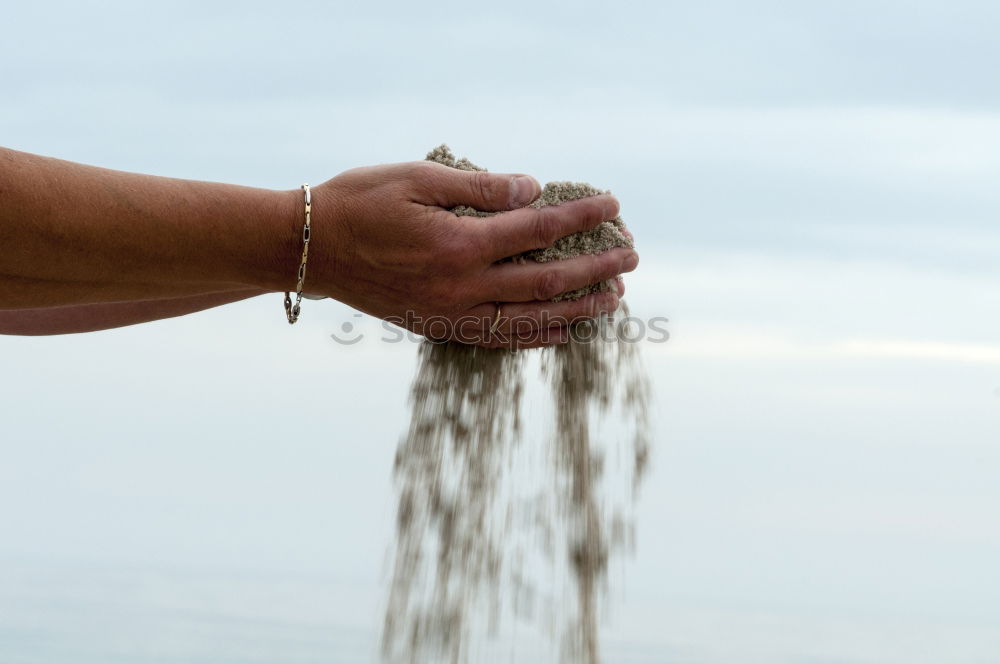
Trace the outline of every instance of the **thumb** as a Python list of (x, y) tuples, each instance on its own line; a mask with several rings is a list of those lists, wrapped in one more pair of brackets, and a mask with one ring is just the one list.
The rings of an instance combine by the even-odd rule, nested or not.
[(435, 178), (433, 184), (435, 191), (431, 194), (436, 204), (448, 208), (463, 205), (482, 211), (501, 211), (522, 208), (538, 198), (541, 192), (541, 185), (532, 177), (521, 174), (502, 174), (483, 171), (465, 171), (442, 166), (440, 176)]

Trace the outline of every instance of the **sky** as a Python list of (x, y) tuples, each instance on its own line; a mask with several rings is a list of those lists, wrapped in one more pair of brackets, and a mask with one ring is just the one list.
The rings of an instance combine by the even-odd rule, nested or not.
[[(640, 269), (628, 277), (626, 298), (636, 315), (669, 317), (670, 342), (642, 347), (655, 389), (656, 434), (652, 471), (640, 500), (637, 554), (612, 571), (612, 608), (604, 629), (609, 662), (990, 662), (1000, 646), (999, 526), (1000, 308), (996, 290), (1000, 261), (1000, 88), (992, 83), (1000, 5), (984, 2), (528, 3), (162, 3), (18, 3), (5, 8), (5, 37), (0, 43), (0, 145), (116, 169), (285, 189), (322, 181), (354, 166), (418, 159), (441, 142), (492, 170), (527, 172), (542, 180), (585, 180), (614, 191), (641, 253)], [(93, 334), (45, 338), (0, 337), (0, 653), (17, 662), (373, 662), (393, 514), (390, 474), (395, 444), (403, 431), (416, 345), (378, 343), (378, 324), (334, 303), (305, 302), (301, 322), (290, 329), (276, 294), (177, 319)], [(367, 335), (361, 344), (340, 347), (328, 336), (348, 321)]]

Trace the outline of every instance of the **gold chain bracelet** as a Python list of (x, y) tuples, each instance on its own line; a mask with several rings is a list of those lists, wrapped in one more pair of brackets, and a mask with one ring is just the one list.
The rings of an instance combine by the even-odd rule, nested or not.
[(311, 195), (309, 185), (304, 183), (301, 188), (304, 193), (304, 210), (303, 249), (297, 276), (296, 299), (293, 306), (289, 291), (285, 291), (284, 306), (288, 323), (293, 324), (299, 319), (300, 307), (303, 296), (303, 288), (309, 251), (311, 214)]

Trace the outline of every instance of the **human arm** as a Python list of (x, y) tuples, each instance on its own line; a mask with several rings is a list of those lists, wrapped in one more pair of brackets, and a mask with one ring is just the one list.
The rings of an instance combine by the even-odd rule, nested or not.
[(0, 310), (0, 334), (32, 336), (81, 333), (109, 329), (189, 314), (263, 294), (268, 291), (245, 288), (235, 290), (167, 298), (109, 303), (99, 303), (12, 310)]
[[(0, 148), (0, 309), (24, 310), (63, 306), (177, 298), (244, 289), (274, 292), (293, 289), (301, 246), (302, 202), (298, 189), (281, 191), (119, 172)], [(615, 294), (591, 295), (576, 303), (546, 303), (552, 295), (616, 276), (633, 268), (634, 251), (619, 249), (544, 265), (495, 265), (500, 257), (548, 245), (558, 237), (594, 226), (618, 213), (615, 199), (603, 195), (542, 210), (517, 209), (486, 220), (455, 216), (446, 210), (461, 203), (485, 210), (520, 208), (539, 194), (534, 179), (518, 192), (511, 175), (464, 172), (429, 163), (417, 162), (353, 169), (313, 188), (313, 232), (305, 290), (332, 297), (380, 318), (441, 316), (474, 328), (488, 325), (497, 301), (541, 325), (545, 312), (570, 320), (615, 308)]]

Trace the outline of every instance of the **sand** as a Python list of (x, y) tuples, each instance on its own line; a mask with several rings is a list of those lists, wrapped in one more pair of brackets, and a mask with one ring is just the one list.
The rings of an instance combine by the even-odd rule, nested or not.
[[(519, 262), (530, 260), (545, 262), (586, 254), (594, 254), (616, 247), (634, 248), (633, 238), (626, 234), (624, 223), (620, 215), (588, 231), (571, 235), (559, 240), (551, 247), (529, 251), (506, 259)], [(539, 198), (528, 207), (537, 208), (610, 192), (596, 188), (589, 184), (563, 181), (545, 183)], [(456, 158), (447, 145), (441, 145), (428, 153), (426, 159), (462, 170), (477, 171), (487, 170), (474, 164), (466, 158)], [(606, 291), (613, 287), (612, 282), (603, 282), (559, 295), (552, 299), (558, 301), (564, 299), (578, 299), (588, 293)], [(467, 206), (459, 206), (451, 210), (456, 214), (464, 216), (491, 217), (498, 213), (479, 211)]]
[[(635, 545), (631, 513), (649, 456), (649, 383), (640, 359), (639, 346), (622, 334), (627, 308), (616, 315), (577, 325), (570, 344), (534, 351), (509, 352), (456, 344), (422, 343), (411, 393), (411, 422), (397, 449), (394, 476), (399, 496), (392, 574), (382, 639), (384, 662), (479, 662), (477, 645), (501, 632), (504, 622), (526, 623), (556, 642), (563, 662), (599, 663), (599, 619), (611, 555)], [(529, 252), (508, 260), (555, 260), (632, 244), (619, 217), (591, 231), (562, 239), (550, 248)], [(521, 415), (524, 397), (534, 365), (549, 386), (552, 429), (541, 450), (527, 444)], [(584, 183), (548, 182), (536, 207), (604, 192)], [(466, 170), (483, 170), (441, 146), (428, 154), (428, 159)], [(610, 287), (606, 282), (559, 296), (574, 297)], [(493, 215), (462, 207), (453, 210), (456, 214)], [(595, 430), (609, 430), (610, 436), (595, 436)]]

